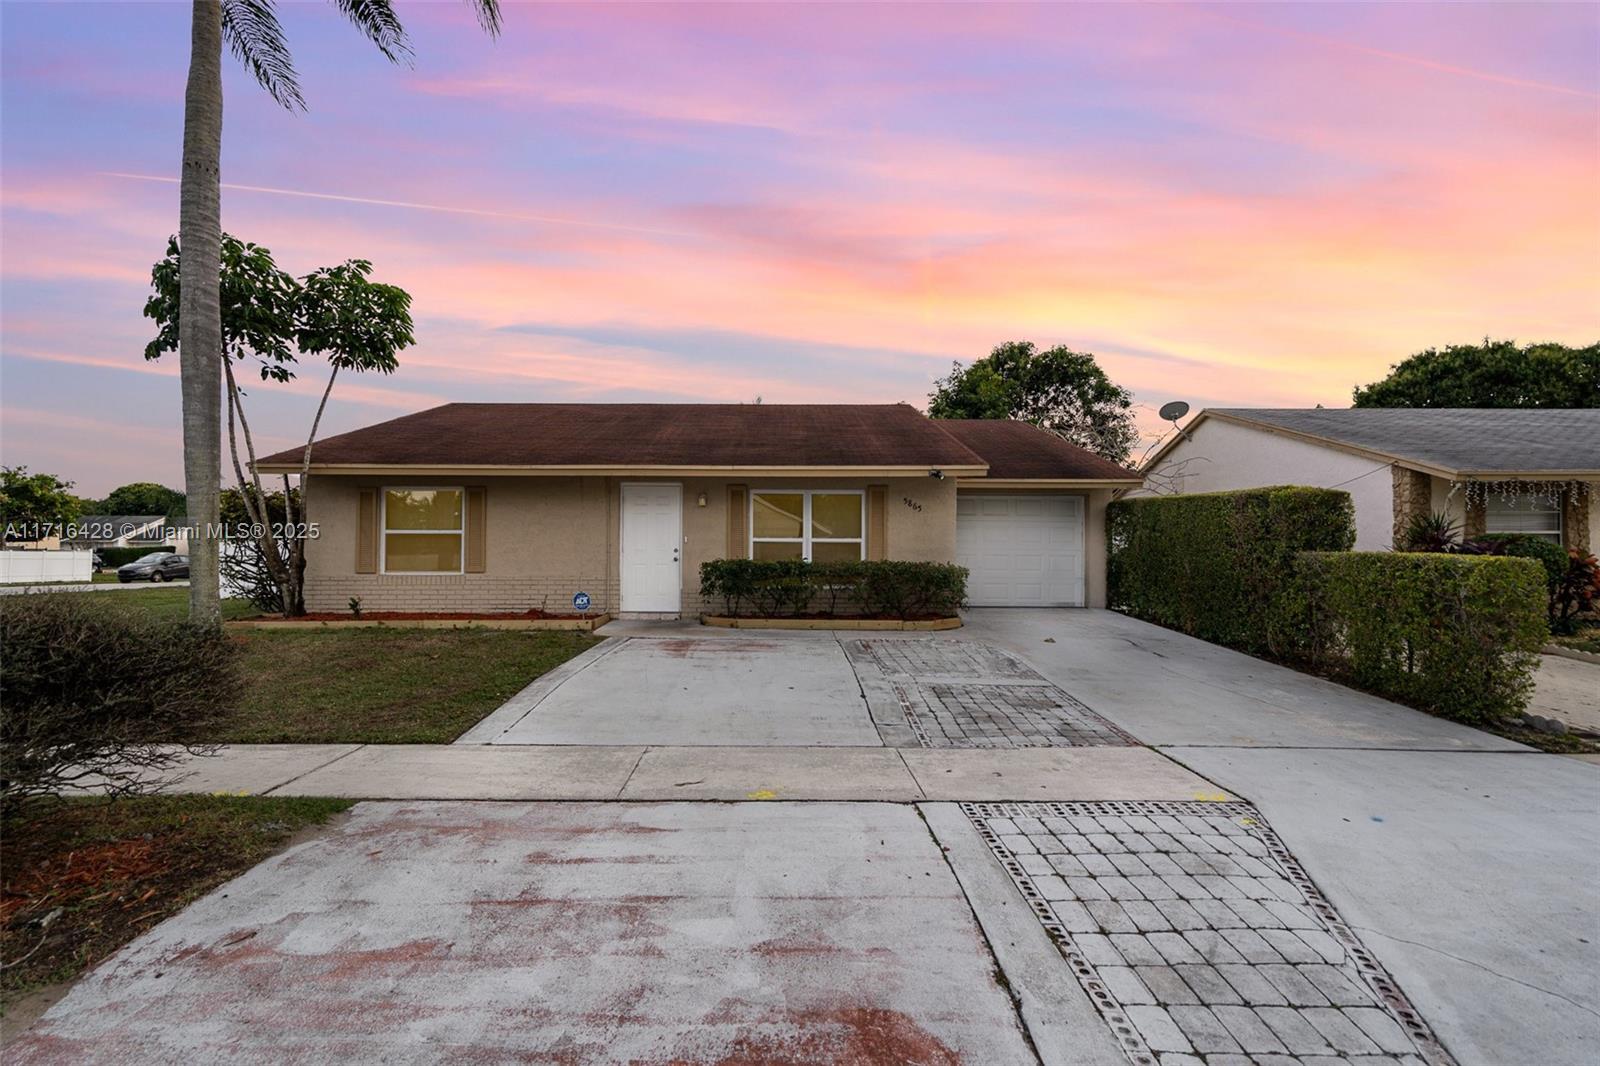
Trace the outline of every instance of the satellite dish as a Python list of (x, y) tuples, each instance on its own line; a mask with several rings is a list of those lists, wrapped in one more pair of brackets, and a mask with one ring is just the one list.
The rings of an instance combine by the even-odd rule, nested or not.
[(1190, 405), (1183, 401), (1172, 401), (1163, 405), (1159, 410), (1160, 417), (1164, 420), (1174, 422), (1186, 415), (1190, 409)]

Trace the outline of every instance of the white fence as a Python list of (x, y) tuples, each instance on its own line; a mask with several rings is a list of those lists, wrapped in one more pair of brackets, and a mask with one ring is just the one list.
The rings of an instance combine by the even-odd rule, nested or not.
[(8, 551), (0, 551), (0, 584), (26, 584), (56, 582), (89, 582), (92, 578), (92, 550), (29, 551)]

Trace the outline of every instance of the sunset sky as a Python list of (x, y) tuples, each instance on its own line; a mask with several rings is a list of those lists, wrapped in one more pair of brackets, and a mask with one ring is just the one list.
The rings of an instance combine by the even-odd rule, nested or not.
[[(463, 3), (398, 3), (416, 45), (414, 68), (392, 68), (324, 2), (282, 5), (310, 112), (286, 114), (225, 58), (224, 225), (298, 273), (356, 256), (413, 294), (418, 340), (392, 378), (340, 381), (325, 426), (333, 433), (451, 400), (925, 402), (932, 379), (1012, 338), (1088, 350), (1152, 412), (1169, 398), (1199, 406), (1347, 406), (1351, 390), (1417, 349), (1493, 336), (1590, 344), (1600, 335), (1600, 8), (1593, 5), (996, 6), (506, 6), (504, 36), (486, 39)], [(62, 474), (91, 496), (133, 479), (181, 485), (177, 360), (143, 363), (149, 266), (174, 230), (189, 19), (186, 4), (0, 4), (3, 68), (0, 107), (0, 462)], [(302, 440), (325, 370), (311, 365), (296, 384), (255, 386), (249, 401), (268, 450)]]

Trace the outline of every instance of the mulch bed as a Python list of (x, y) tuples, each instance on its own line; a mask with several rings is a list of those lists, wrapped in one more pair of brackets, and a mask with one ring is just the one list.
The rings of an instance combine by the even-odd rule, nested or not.
[(156, 796), (116, 800), (74, 799), (25, 818), (12, 809), (0, 813), (5, 840), (5, 861), (0, 894), (0, 1006), (37, 987), (68, 980), (211, 889), (279, 849), (297, 831), (319, 823), (350, 805), (349, 801), (268, 797)]

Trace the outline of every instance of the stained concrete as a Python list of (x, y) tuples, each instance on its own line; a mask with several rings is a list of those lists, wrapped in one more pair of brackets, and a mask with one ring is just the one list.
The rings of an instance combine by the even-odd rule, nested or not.
[(990, 850), (957, 804), (929, 803), (919, 808), (951, 864), (1010, 988), (1043, 1066), (1118, 1066), (1127, 1061), (1112, 1034), (1081, 987), (1079, 981), (1004, 868), (994, 862)]
[(1037, 1062), (961, 888), (914, 808), (896, 805), (678, 804), (382, 804), (363, 804), (336, 830), (263, 863), (137, 940), (88, 976), (7, 1052), (8, 1063), (169, 1061), (406, 1063), (515, 1060), (654, 1063), (969, 1062), (996, 1066)]
[(857, 679), (838, 642), (830, 637), (799, 639), (744, 633), (737, 637), (628, 638), (597, 666), (580, 671), (549, 692), (520, 719), (491, 740), (495, 744), (624, 744), (764, 746), (875, 746), (880, 744)]

